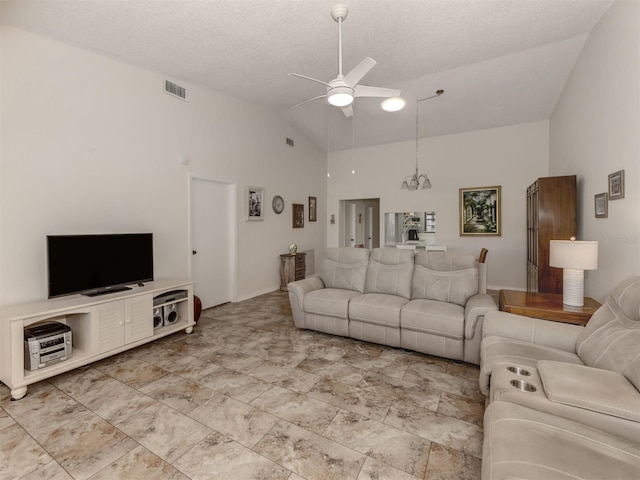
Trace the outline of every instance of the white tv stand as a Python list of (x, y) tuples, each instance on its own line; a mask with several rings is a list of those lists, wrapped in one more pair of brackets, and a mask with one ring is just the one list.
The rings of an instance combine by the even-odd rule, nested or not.
[[(94, 297), (77, 295), (2, 307), (0, 319), (0, 380), (10, 388), (12, 400), (22, 399), (26, 394), (28, 385), (130, 349), (184, 329), (186, 333), (192, 333), (194, 324), (193, 291), (193, 282), (167, 279), (148, 282), (143, 286), (134, 286), (131, 290)], [(72, 328), (72, 357), (59, 363), (46, 366), (37, 370), (26, 370), (24, 363), (24, 327), (45, 320), (61, 322)], [(179, 314), (179, 320), (173, 324), (154, 329), (153, 322), (154, 297), (173, 290), (188, 290), (187, 297), (168, 303), (175, 303)]]

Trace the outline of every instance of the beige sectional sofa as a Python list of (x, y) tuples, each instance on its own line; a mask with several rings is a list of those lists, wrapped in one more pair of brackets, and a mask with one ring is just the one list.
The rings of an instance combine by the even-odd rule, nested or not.
[(495, 302), (486, 292), (486, 265), (483, 258), (467, 253), (448, 253), (437, 251), (415, 252), (411, 250), (388, 248), (364, 249), (363, 248), (327, 248), (321, 263), (318, 276), (288, 283), (289, 295), (294, 321), (297, 327), (350, 337), (370, 342), (409, 349), (432, 355), (479, 364), (482, 325), (485, 313), (497, 309)]
[(488, 312), (485, 318), (481, 352), (480, 388), (488, 397), (484, 423), (483, 480), (512, 479), (563, 479), (624, 480), (640, 478), (640, 276), (623, 280), (615, 287), (603, 306), (596, 312), (585, 327), (558, 323), (499, 312)]

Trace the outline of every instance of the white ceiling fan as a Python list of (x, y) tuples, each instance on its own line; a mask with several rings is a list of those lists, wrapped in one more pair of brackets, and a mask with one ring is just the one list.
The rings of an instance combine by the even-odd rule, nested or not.
[(328, 83), (314, 78), (294, 73), (290, 73), (289, 75), (313, 81), (326, 86), (326, 94), (315, 97), (291, 107), (293, 109), (297, 108), (322, 98), (327, 98), (329, 104), (342, 108), (344, 115), (348, 118), (353, 117), (353, 103), (354, 97), (377, 97), (381, 98), (400, 97), (401, 90), (361, 85), (357, 83), (376, 65), (376, 61), (371, 58), (367, 57), (348, 73), (343, 76), (342, 71), (342, 41), (341, 26), (348, 13), (348, 7), (344, 5), (336, 5), (331, 10), (331, 16), (338, 24), (338, 76)]

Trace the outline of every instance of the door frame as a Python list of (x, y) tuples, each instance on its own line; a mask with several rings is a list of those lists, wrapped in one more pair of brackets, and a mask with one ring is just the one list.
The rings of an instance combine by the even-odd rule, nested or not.
[(237, 302), (238, 296), (238, 265), (237, 242), (237, 183), (189, 173), (188, 176), (187, 195), (188, 211), (188, 248), (186, 253), (188, 258), (188, 275), (189, 279), (193, 280), (193, 257), (192, 226), (193, 219), (192, 190), (192, 184), (194, 180), (209, 182), (225, 185), (228, 187), (229, 204), (228, 202), (229, 223), (227, 224), (229, 235), (229, 264), (228, 262), (230, 285), (229, 293), (231, 302)]

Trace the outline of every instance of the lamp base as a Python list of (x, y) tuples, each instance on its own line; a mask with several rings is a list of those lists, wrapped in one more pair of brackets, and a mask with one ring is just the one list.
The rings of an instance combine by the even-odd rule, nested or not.
[(563, 271), (563, 304), (571, 306), (578, 306), (580, 307), (584, 305), (584, 270), (564, 269)]

